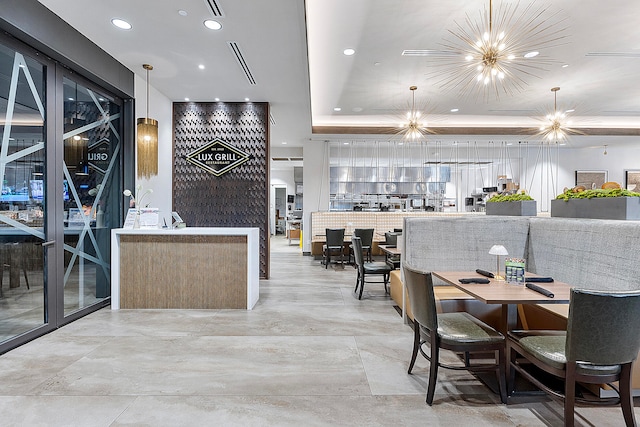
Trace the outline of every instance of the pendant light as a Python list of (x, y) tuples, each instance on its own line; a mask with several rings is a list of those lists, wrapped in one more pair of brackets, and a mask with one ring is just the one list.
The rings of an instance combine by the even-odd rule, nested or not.
[(149, 178), (158, 174), (158, 121), (154, 119), (149, 118), (149, 71), (153, 70), (153, 66), (148, 64), (143, 64), (143, 67), (146, 71), (146, 117), (137, 119), (137, 174), (138, 178)]

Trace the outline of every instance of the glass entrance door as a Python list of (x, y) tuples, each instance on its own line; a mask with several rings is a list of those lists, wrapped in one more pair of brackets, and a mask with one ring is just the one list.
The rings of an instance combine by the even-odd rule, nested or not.
[(110, 295), (110, 229), (119, 227), (124, 197), (122, 193), (121, 145), (123, 101), (47, 59), (28, 49), (0, 37), (0, 180), (2, 184), (0, 198), (0, 353), (56, 328), (108, 303)]
[(2, 187), (0, 198), (0, 343), (42, 326), (48, 321), (46, 308), (47, 282), (45, 276), (45, 251), (42, 245), (45, 240), (45, 228), (47, 207), (45, 197), (45, 100), (46, 67), (41, 63), (11, 48), (0, 44), (0, 180)]
[(121, 146), (120, 141), (121, 105), (111, 98), (71, 76), (63, 78), (64, 106), (64, 131), (63, 135), (64, 155), (63, 175), (64, 221), (64, 316), (68, 315), (99, 302), (110, 296), (110, 229), (118, 227), (120, 203), (123, 197), (121, 193), (119, 155)]

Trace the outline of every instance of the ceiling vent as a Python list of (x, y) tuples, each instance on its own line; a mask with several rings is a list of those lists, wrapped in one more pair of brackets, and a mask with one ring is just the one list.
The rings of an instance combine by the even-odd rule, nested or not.
[(402, 56), (425, 57), (442, 57), (457, 56), (459, 55), (453, 52), (436, 50), (428, 49), (406, 49), (402, 51)]
[(626, 52), (589, 52), (585, 54), (585, 56), (590, 57), (610, 57), (631, 58), (640, 58), (640, 53)]
[(256, 82), (249, 67), (246, 62), (242, 53), (237, 43), (235, 42), (227, 42), (238, 63), (245, 75), (250, 85), (256, 85)]
[(269, 117), (270, 123), (273, 127), (274, 126), (276, 125), (276, 121), (275, 120), (271, 114), (269, 114)]
[(224, 14), (222, 10), (218, 4), (216, 0), (204, 0), (205, 3), (214, 17), (222, 17), (225, 15)]

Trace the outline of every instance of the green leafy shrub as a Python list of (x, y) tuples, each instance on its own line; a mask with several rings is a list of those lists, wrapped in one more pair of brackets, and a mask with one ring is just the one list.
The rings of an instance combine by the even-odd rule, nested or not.
[(571, 189), (567, 189), (555, 198), (561, 200), (578, 199), (585, 199), (609, 197), (640, 197), (640, 193), (620, 188), (621, 189), (592, 189), (576, 192)]
[(519, 201), (534, 200), (532, 197), (525, 193), (515, 193), (517, 194), (496, 195), (487, 201), (490, 202), (506, 202)]

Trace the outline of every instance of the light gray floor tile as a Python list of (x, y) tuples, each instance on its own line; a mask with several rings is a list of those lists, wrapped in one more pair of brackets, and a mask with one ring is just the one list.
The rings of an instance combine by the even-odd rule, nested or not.
[[(353, 292), (357, 272), (350, 266), (331, 265), (327, 270), (318, 261), (300, 254), (300, 250), (280, 237), (272, 239), (271, 279), (260, 282), (260, 299), (254, 310), (101, 310), (0, 356), (0, 425), (5, 426), (322, 426), (562, 426), (562, 405), (544, 396), (517, 396), (506, 406), (482, 381), (465, 371), (440, 370), (433, 407), (425, 404), (429, 362), (419, 356), (412, 375), (407, 374), (414, 332), (402, 320), (381, 284), (366, 284), (362, 301)], [(576, 426), (623, 426), (621, 409), (616, 407), (577, 408)], [(459, 360), (447, 351), (442, 358), (452, 363)]]

